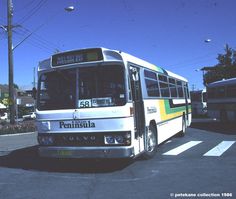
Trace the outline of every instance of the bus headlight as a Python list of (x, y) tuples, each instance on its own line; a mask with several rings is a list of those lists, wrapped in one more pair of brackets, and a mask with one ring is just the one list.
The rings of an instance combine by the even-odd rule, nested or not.
[(123, 136), (119, 135), (117, 136), (115, 136), (115, 141), (120, 144), (123, 144), (124, 143), (124, 139)]
[(105, 145), (106, 144), (115, 144), (115, 141), (114, 137), (109, 135), (110, 136), (104, 136)]
[(38, 143), (41, 145), (53, 145), (54, 143), (54, 137), (51, 135), (38, 135)]
[(124, 133), (117, 133), (106, 135), (104, 135), (104, 141), (105, 145), (126, 145), (126, 146), (131, 144), (131, 136), (130, 132), (126, 132)]

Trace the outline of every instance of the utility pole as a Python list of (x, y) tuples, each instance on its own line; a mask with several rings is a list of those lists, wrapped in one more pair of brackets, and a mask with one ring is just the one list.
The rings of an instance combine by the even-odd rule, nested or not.
[(15, 104), (14, 87), (14, 82), (13, 59), (13, 53), (12, 36), (12, 25), (13, 9), (13, 5), (12, 0), (8, 0), (7, 11), (8, 18), (7, 16), (8, 22), (7, 28), (8, 36), (8, 55), (9, 73), (9, 100), (10, 118), (10, 122), (11, 124), (15, 124)]
[[(8, 35), (8, 54), (9, 74), (9, 102), (10, 118), (10, 122), (11, 124), (15, 124), (15, 118), (16, 104), (14, 88), (14, 80), (13, 59), (13, 50), (20, 45), (34, 33), (40, 28), (45, 25), (45, 23), (40, 26), (34, 31), (32, 32), (27, 36), (19, 43), (13, 48), (12, 39), (12, 28), (15, 27), (19, 27), (20, 25), (13, 26), (12, 24), (13, 12), (13, 4), (12, 0), (7, 0), (7, 20), (8, 24), (9, 25), (5, 26), (0, 25), (0, 29), (1, 28), (6, 31), (7, 31)], [(64, 9), (68, 12), (71, 12), (75, 10), (74, 6), (70, 6)]]

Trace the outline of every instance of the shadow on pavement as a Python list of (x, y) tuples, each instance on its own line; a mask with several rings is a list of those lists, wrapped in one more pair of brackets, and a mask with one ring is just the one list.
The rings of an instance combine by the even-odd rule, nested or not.
[(194, 119), (192, 123), (191, 124), (191, 128), (194, 128), (209, 131), (217, 133), (232, 135), (236, 135), (236, 121), (234, 124), (233, 122), (223, 123), (212, 119), (206, 118), (204, 119)]
[(134, 161), (123, 159), (109, 159), (111, 160), (103, 159), (98, 160), (96, 159), (56, 159), (42, 158), (38, 156), (37, 150), (38, 146), (33, 146), (35, 147), (31, 147), (18, 150), (12, 152), (7, 155), (0, 156), (0, 167), (15, 168), (19, 169), (32, 170), (52, 172), (67, 172), (90, 173), (107, 173), (116, 171), (121, 170), (130, 165)]

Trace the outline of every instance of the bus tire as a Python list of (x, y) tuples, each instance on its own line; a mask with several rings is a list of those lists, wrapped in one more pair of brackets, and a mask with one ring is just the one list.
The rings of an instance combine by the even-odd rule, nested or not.
[(185, 120), (185, 115), (183, 115), (182, 120), (182, 129), (179, 133), (180, 138), (181, 137), (185, 136), (187, 127), (186, 118)]
[(157, 131), (154, 125), (152, 124), (151, 124), (148, 129), (146, 133), (145, 132), (145, 136), (144, 143), (145, 141), (144, 147), (145, 145), (145, 150), (142, 156), (144, 160), (145, 159), (150, 159), (154, 157), (156, 153), (157, 149)]

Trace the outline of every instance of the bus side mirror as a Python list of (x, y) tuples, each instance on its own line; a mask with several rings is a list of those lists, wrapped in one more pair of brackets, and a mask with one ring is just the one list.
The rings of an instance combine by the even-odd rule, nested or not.
[(134, 81), (139, 81), (139, 76), (138, 72), (136, 68), (130, 67), (131, 74), (133, 82)]
[(36, 99), (37, 94), (37, 90), (34, 86), (32, 90), (32, 95), (33, 99)]

